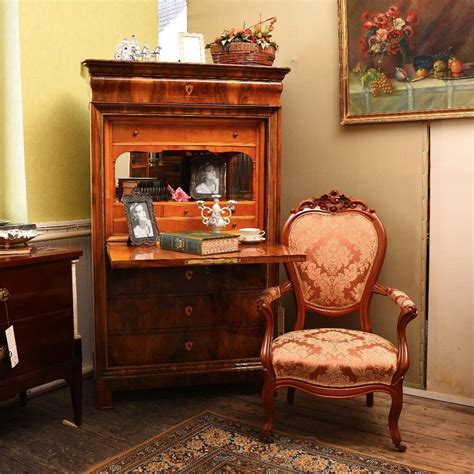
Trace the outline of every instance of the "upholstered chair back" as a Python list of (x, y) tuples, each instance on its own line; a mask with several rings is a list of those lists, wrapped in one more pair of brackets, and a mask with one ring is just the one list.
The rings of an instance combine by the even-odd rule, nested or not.
[(364, 297), (369, 298), (382, 264), (386, 246), (386, 238), (382, 225), (374, 213), (360, 205), (346, 202), (346, 207), (341, 205), (332, 207), (326, 203), (321, 208), (317, 203), (305, 201), (293, 211), (282, 232), (282, 242), (290, 247), (306, 254), (306, 261), (287, 266), (292, 284), (300, 287), (305, 307), (328, 316), (339, 316), (360, 308)]

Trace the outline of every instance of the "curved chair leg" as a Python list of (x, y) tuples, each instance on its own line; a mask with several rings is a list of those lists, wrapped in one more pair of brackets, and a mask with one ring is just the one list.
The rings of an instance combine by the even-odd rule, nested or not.
[(293, 404), (295, 395), (295, 388), (289, 387), (287, 390), (287, 403), (289, 404)]
[(401, 382), (394, 386), (394, 390), (391, 394), (392, 402), (389, 415), (389, 427), (393, 443), (397, 449), (401, 452), (406, 452), (406, 446), (401, 443), (401, 437), (400, 432), (398, 426), (398, 422), (400, 414), (402, 409), (403, 403), (403, 397), (402, 382)]
[(374, 394), (373, 392), (371, 393), (366, 394), (366, 406), (369, 407), (373, 407), (374, 405)]
[(265, 421), (262, 430), (262, 437), (266, 440), (269, 438), (273, 422), (274, 413), (273, 408), (273, 399), (275, 387), (274, 379), (265, 379), (262, 392), (262, 400), (265, 412)]

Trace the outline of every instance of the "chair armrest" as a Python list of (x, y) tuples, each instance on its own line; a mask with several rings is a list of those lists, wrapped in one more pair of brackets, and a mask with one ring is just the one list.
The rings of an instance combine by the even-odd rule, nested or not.
[(408, 369), (409, 365), (409, 357), (406, 333), (406, 328), (409, 322), (417, 317), (418, 313), (417, 307), (411, 299), (403, 292), (401, 290), (385, 287), (379, 283), (376, 283), (373, 290), (376, 293), (388, 296), (400, 309), (397, 325), (398, 359), (397, 357), (397, 370), (394, 375), (392, 380), (392, 384), (398, 382), (399, 379), (402, 378)]
[(294, 290), (290, 282), (287, 282), (282, 285), (265, 289), (258, 297), (256, 301), (256, 307), (258, 312), (264, 316), (265, 320), (265, 332), (260, 353), (260, 359), (265, 370), (273, 371), (271, 362), (272, 356), (272, 344), (274, 332), (274, 316), (272, 308), (272, 303), (286, 293)]
[(402, 313), (405, 314), (409, 312), (417, 311), (416, 305), (414, 303), (405, 293), (397, 289), (387, 288), (387, 296), (394, 301), (396, 305), (400, 308)]

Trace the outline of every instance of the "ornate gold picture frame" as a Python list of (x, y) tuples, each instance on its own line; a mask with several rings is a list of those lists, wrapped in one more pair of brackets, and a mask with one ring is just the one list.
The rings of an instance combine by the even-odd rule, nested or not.
[(339, 14), (340, 94), (341, 124), (355, 124), (474, 117), (474, 40), (472, 0), (368, 0), (338, 0)]

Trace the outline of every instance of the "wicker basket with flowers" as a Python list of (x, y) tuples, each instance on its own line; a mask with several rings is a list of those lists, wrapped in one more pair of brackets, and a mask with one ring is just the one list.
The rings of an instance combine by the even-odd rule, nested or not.
[(262, 65), (271, 66), (274, 62), (276, 51), (278, 48), (277, 44), (271, 40), (272, 32), (276, 17), (272, 17), (265, 20), (261, 20), (257, 23), (248, 28), (226, 30), (211, 43), (205, 46), (210, 49), (214, 63), (233, 64)]

